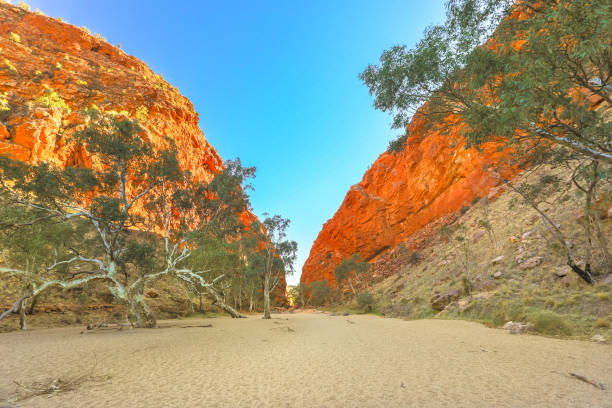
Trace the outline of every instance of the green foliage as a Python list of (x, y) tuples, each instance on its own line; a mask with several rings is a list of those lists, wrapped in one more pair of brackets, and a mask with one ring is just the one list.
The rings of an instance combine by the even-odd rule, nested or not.
[(21, 8), (21, 9), (26, 11), (30, 11), (30, 6), (24, 2), (22, 1), (20, 1), (17, 5), (17, 7)]
[(9, 34), (9, 40), (10, 40), (16, 43), (20, 43), (21, 42), (21, 38), (20, 37), (17, 33), (11, 32)]
[(360, 261), (360, 257), (359, 254), (353, 254), (351, 257), (344, 259), (340, 265), (335, 268), (334, 273), (335, 278), (339, 285), (346, 281), (352, 278), (359, 279), (360, 276), (369, 271), (370, 266), (368, 262)]
[(49, 108), (59, 107), (65, 112), (70, 113), (71, 111), (70, 107), (67, 104), (53, 89), (49, 87), (45, 87), (43, 95), (34, 100), (34, 103), (40, 107)]
[(374, 306), (376, 303), (376, 301), (374, 297), (371, 293), (367, 291), (363, 291), (358, 294), (356, 299), (358, 304), (364, 311), (368, 312), (372, 311)]
[(18, 72), (16, 67), (7, 59), (5, 59), (4, 62), (5, 67), (12, 73), (10, 74), (16, 75), (17, 73)]
[[(382, 53), (379, 65), (370, 65), (360, 76), (375, 97), (375, 108), (394, 114), (394, 128), (404, 128), (415, 112), (429, 117), (427, 122), (434, 126), (451, 113), (459, 115), (465, 127), (461, 132), (467, 139), (467, 147), (491, 141), (505, 141), (513, 146), (520, 160), (525, 155), (540, 159), (551, 156), (557, 149), (550, 149), (550, 141), (575, 155), (612, 162), (610, 139), (612, 124), (602, 109), (591, 109), (592, 99), (598, 98), (610, 105), (609, 89), (612, 84), (609, 62), (612, 58), (612, 4), (607, 0), (520, 1), (506, 0), (448, 0), (445, 24), (428, 27), (419, 43), (412, 49), (402, 46), (396, 46)], [(513, 13), (525, 13), (529, 18), (506, 18)], [(491, 36), (495, 39), (495, 46), (484, 45)], [(523, 148), (525, 139), (532, 140), (528, 151)]]
[(531, 313), (527, 317), (529, 322), (533, 323), (533, 330), (539, 333), (548, 335), (569, 336), (573, 334), (573, 330), (563, 317), (553, 312), (547, 311), (539, 311)]
[(8, 101), (8, 93), (6, 92), (2, 92), (4, 93), (0, 93), (0, 112), (7, 112), (11, 110)]
[(421, 252), (417, 251), (413, 251), (410, 255), (408, 259), (408, 263), (411, 265), (415, 265), (419, 263), (424, 257), (424, 256)]
[(392, 153), (397, 153), (402, 152), (404, 148), (408, 139), (408, 134), (406, 133), (389, 142), (389, 144), (387, 148), (387, 152), (391, 154)]
[(137, 108), (135, 113), (134, 116), (139, 122), (143, 123), (147, 121), (148, 117), (148, 110), (146, 106), (141, 105)]
[(331, 289), (328, 282), (325, 280), (319, 280), (311, 283), (308, 287), (308, 291), (310, 291), (311, 300), (310, 303), (314, 306), (319, 306), (325, 304), (329, 299), (331, 295)]

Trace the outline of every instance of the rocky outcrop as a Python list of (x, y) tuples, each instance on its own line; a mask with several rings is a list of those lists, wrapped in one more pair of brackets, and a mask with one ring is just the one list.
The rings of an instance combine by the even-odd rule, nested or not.
[[(197, 181), (209, 181), (215, 172), (223, 168), (223, 161), (217, 152), (205, 138), (199, 126), (199, 118), (191, 102), (176, 89), (138, 59), (107, 43), (102, 37), (90, 35), (86, 28), (79, 28), (50, 17), (0, 2), (0, 154), (8, 154), (14, 158), (33, 163), (45, 161), (61, 166), (90, 164), (81, 149), (69, 141), (71, 136), (83, 126), (84, 118), (81, 112), (93, 105), (106, 112), (115, 112), (138, 119), (146, 129), (145, 135), (156, 149), (167, 148), (169, 138), (176, 144), (182, 168), (191, 172)], [(257, 218), (252, 214), (246, 212), (240, 216), (248, 224)], [(284, 294), (284, 279), (278, 292)]]
[(518, 172), (518, 168), (506, 162), (508, 155), (499, 143), (488, 143), (482, 146), (480, 151), (473, 148), (467, 148), (460, 134), (461, 124), (449, 118), (448, 127), (430, 126), (423, 116), (416, 115), (407, 130), (409, 137), (402, 151), (382, 154), (365, 174), (361, 182), (351, 187), (342, 204), (333, 217), (326, 222), (314, 243), (309, 256), (303, 267), (301, 281), (307, 283), (324, 279), (335, 285), (334, 269), (344, 259), (356, 253), (363, 259), (374, 263), (403, 244), (413, 248), (424, 242), (424, 235), (435, 233), (439, 226), (456, 218), (456, 214), (465, 206), (469, 206), (476, 197), (495, 196), (503, 179), (511, 177)]

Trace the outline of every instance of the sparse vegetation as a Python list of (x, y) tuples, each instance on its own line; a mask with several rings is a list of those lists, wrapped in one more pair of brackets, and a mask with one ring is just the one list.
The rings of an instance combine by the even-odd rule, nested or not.
[(40, 107), (47, 108), (52, 108), (59, 107), (65, 112), (69, 113), (71, 110), (67, 104), (51, 87), (46, 87), (42, 95), (33, 102)]
[(16, 75), (18, 72), (17, 68), (7, 59), (5, 59), (4, 62), (4, 64), (6, 68), (11, 74)]
[(404, 148), (408, 139), (408, 134), (406, 133), (402, 135), (401, 135), (389, 142), (387, 149), (388, 154), (389, 153), (397, 153), (401, 152)]
[(134, 117), (142, 123), (146, 123), (148, 119), (148, 110), (146, 106), (141, 105), (137, 108), (135, 112)]
[(19, 35), (17, 33), (11, 32), (9, 34), (9, 39), (14, 42), (17, 43), (21, 43), (21, 39)]
[(569, 336), (573, 334), (572, 328), (567, 322), (565, 318), (553, 312), (547, 311), (539, 311), (528, 314), (527, 317), (528, 321), (533, 324), (533, 330), (539, 333), (548, 335)]
[(8, 93), (6, 92), (2, 92), (4, 93), (0, 93), (0, 112), (6, 112), (10, 111), (10, 108), (8, 100)]
[(24, 2), (22, 1), (20, 1), (16, 6), (25, 11), (30, 11), (30, 6)]

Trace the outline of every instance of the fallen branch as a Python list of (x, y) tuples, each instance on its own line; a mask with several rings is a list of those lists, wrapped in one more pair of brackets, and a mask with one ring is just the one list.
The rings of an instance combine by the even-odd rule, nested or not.
[(589, 384), (599, 389), (604, 390), (605, 390), (605, 388), (603, 384), (596, 381), (588, 378), (584, 376), (570, 372), (569, 371), (569, 375), (579, 380)]
[(80, 385), (87, 382), (102, 382), (107, 380), (111, 377), (109, 375), (95, 376), (90, 374), (80, 375), (80, 376), (64, 378), (59, 377), (55, 379), (48, 379), (44, 381), (33, 382), (29, 384), (25, 384), (15, 381), (13, 382), (18, 386), (17, 390), (10, 399), (9, 402), (16, 402), (42, 395), (54, 395), (58, 393), (74, 390)]
[(211, 324), (205, 324), (203, 325), (193, 325), (181, 326), (181, 328), (206, 328), (214, 326)]

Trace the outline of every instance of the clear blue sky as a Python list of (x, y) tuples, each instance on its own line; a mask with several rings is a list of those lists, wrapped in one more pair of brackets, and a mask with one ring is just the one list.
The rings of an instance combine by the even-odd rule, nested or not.
[(377, 158), (397, 132), (390, 129), (390, 117), (372, 108), (372, 99), (357, 75), (370, 63), (375, 63), (383, 50), (395, 44), (414, 45), (427, 25), (441, 22), (444, 13), (443, 0), (247, 0), (243, 1), (77, 0), (28, 0), (31, 7), (103, 35), (111, 44), (121, 44), (124, 51), (147, 63), (153, 71), (160, 73), (194, 103), (204, 134), (224, 159), (240, 157), (245, 165), (258, 167), (251, 201), (256, 214), (277, 213), (292, 219), (290, 237), (298, 242), (299, 254), (295, 275), (288, 280), (296, 283), (313, 242), (325, 221), (332, 217), (350, 186), (358, 182), (369, 165)]

